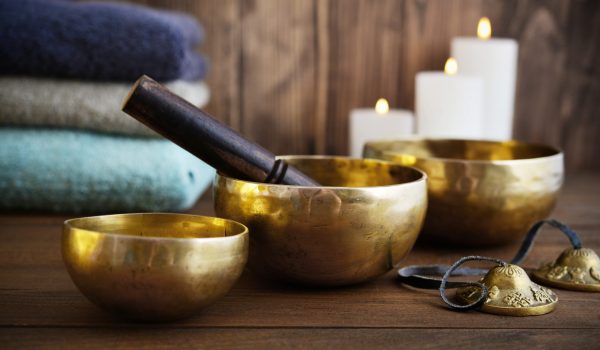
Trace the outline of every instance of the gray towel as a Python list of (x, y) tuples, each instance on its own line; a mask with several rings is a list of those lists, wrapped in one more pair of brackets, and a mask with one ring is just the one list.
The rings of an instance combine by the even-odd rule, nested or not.
[[(121, 111), (121, 104), (131, 87), (133, 83), (111, 83), (65, 80), (44, 79), (17, 77), (0, 78), (0, 125), (53, 127), (83, 129), (113, 133), (149, 136), (158, 136), (153, 131)], [(165, 84), (169, 89), (198, 107), (202, 107), (208, 102), (210, 93), (206, 84), (202, 82), (175, 81)]]

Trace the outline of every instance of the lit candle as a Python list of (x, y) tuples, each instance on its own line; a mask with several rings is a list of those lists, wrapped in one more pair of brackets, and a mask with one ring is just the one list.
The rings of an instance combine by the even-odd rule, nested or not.
[(350, 120), (350, 134), (349, 141), (350, 155), (357, 158), (362, 156), (362, 152), (364, 145), (367, 141), (389, 139), (395, 139), (413, 134), (413, 115), (410, 111), (393, 109), (389, 110), (389, 105), (386, 99), (380, 98), (377, 102), (374, 109), (355, 109), (351, 111)]
[(513, 115), (518, 53), (518, 43), (512, 39), (491, 38), (492, 31), (491, 24), (488, 18), (484, 17), (479, 22), (477, 32), (478, 38), (472, 37), (460, 37), (452, 39), (451, 52), (452, 56), (456, 58), (460, 65), (460, 74), (478, 76), (483, 78), (484, 83), (483, 138), (494, 140), (506, 140), (512, 138)]
[(415, 102), (415, 111), (417, 119), (417, 134), (427, 137), (468, 138), (472, 139), (481, 138), (482, 128), (483, 84), (482, 78), (455, 75), (460, 68), (455, 59), (451, 57), (447, 61), (443, 72), (420, 72), (416, 75)]

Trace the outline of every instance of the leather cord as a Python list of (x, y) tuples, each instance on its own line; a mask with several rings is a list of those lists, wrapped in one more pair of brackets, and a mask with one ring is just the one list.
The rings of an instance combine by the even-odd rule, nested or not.
[[(427, 289), (439, 289), (441, 296), (445, 303), (452, 308), (461, 310), (474, 308), (479, 306), (484, 300), (487, 293), (487, 288), (480, 283), (476, 282), (461, 282), (447, 281), (452, 276), (476, 276), (485, 274), (490, 270), (478, 268), (460, 268), (461, 265), (468, 261), (491, 261), (501, 265), (506, 265), (506, 262), (499, 259), (480, 256), (467, 256), (460, 259), (450, 266), (446, 265), (413, 265), (404, 267), (398, 270), (398, 277), (401, 282), (407, 285), (418, 288)], [(527, 257), (533, 246), (534, 241), (543, 225), (547, 224), (558, 229), (568, 237), (573, 248), (580, 249), (582, 245), (581, 241), (576, 232), (563, 223), (553, 219), (537, 221), (529, 230), (520, 247), (516, 254), (511, 260), (511, 264), (519, 264)], [(466, 305), (459, 305), (452, 302), (445, 296), (445, 289), (464, 287), (470, 285), (476, 286), (483, 291), (477, 302)], [(442, 279), (429, 276), (443, 276)]]
[(556, 220), (552, 219), (537, 221), (530, 229), (527, 234), (523, 242), (516, 255), (511, 260), (511, 264), (518, 264), (522, 262), (527, 256), (533, 247), (533, 243), (541, 227), (545, 224), (550, 225), (560, 230), (568, 237), (573, 248), (578, 249), (582, 247), (581, 241), (577, 234), (570, 228), (564, 224)]
[(488, 294), (488, 289), (483, 283), (477, 282), (458, 282), (463, 284), (463, 286), (474, 286), (479, 288), (481, 292), (477, 299), (472, 303), (463, 305), (454, 303), (447, 298), (445, 291), (448, 286), (448, 279), (456, 269), (466, 262), (471, 261), (488, 261), (493, 262), (501, 266), (506, 266), (507, 263), (499, 259), (482, 256), (466, 256), (455, 262), (444, 274), (439, 286), (439, 292), (444, 302), (453, 309), (462, 310), (471, 309), (480, 306), (485, 300)]
[[(429, 277), (430, 276), (442, 276), (452, 267), (448, 265), (411, 265), (398, 270), (398, 275), (401, 282), (416, 288), (429, 289), (439, 289), (441, 281), (439, 278)], [(484, 274), (488, 270), (477, 268), (462, 268), (460, 269), (451, 271), (451, 276), (476, 276)], [(449, 288), (459, 288), (465, 286), (465, 283), (448, 281), (446, 286)]]

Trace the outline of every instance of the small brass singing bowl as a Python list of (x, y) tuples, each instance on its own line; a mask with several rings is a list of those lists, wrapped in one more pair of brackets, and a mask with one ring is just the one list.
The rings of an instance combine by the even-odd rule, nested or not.
[(432, 242), (465, 246), (481, 246), (505, 244), (520, 241), (533, 223), (548, 216), (554, 208), (563, 180), (563, 153), (551, 147), (513, 141), (501, 142), (466, 140), (418, 139), (408, 140), (369, 142), (364, 149), (364, 157), (389, 160), (399, 164), (417, 167), (428, 175), (429, 206), (424, 228), (423, 238)]
[(241, 274), (246, 263), (248, 252), (248, 230), (244, 225), (227, 219), (180, 214), (142, 213), (99, 216), (67, 220), (64, 224), (62, 240), (63, 260), (74, 283), (89, 300), (106, 310), (127, 318), (151, 321), (170, 321), (188, 317), (226, 294)]
[(426, 176), (419, 170), (382, 161), (320, 156), (287, 156), (282, 158), (323, 185), (319, 187), (305, 187), (249, 182), (218, 174), (215, 180), (214, 193), (216, 215), (244, 223), (250, 230), (250, 248), (249, 267), (260, 275), (264, 275), (299, 284), (318, 286), (338, 286), (358, 283), (373, 279), (395, 267), (409, 252), (417, 238), (423, 222), (427, 205)]

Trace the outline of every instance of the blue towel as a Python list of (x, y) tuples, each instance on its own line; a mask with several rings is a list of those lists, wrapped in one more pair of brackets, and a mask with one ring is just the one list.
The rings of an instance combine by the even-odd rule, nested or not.
[(172, 12), (153, 10), (145, 7), (127, 4), (36, 0), (0, 0), (0, 75), (30, 75), (93, 80), (104, 80), (133, 81), (145, 74), (162, 81), (179, 79), (198, 80), (204, 78), (207, 68), (206, 60), (194, 51), (194, 46), (200, 43), (203, 33), (197, 21), (188, 15)]
[(36, 210), (62, 212), (91, 212), (176, 211), (187, 209), (192, 206), (214, 177), (215, 170), (169, 141), (158, 139), (134, 138), (68, 130), (46, 129), (0, 128), (0, 209), (21, 210)]

